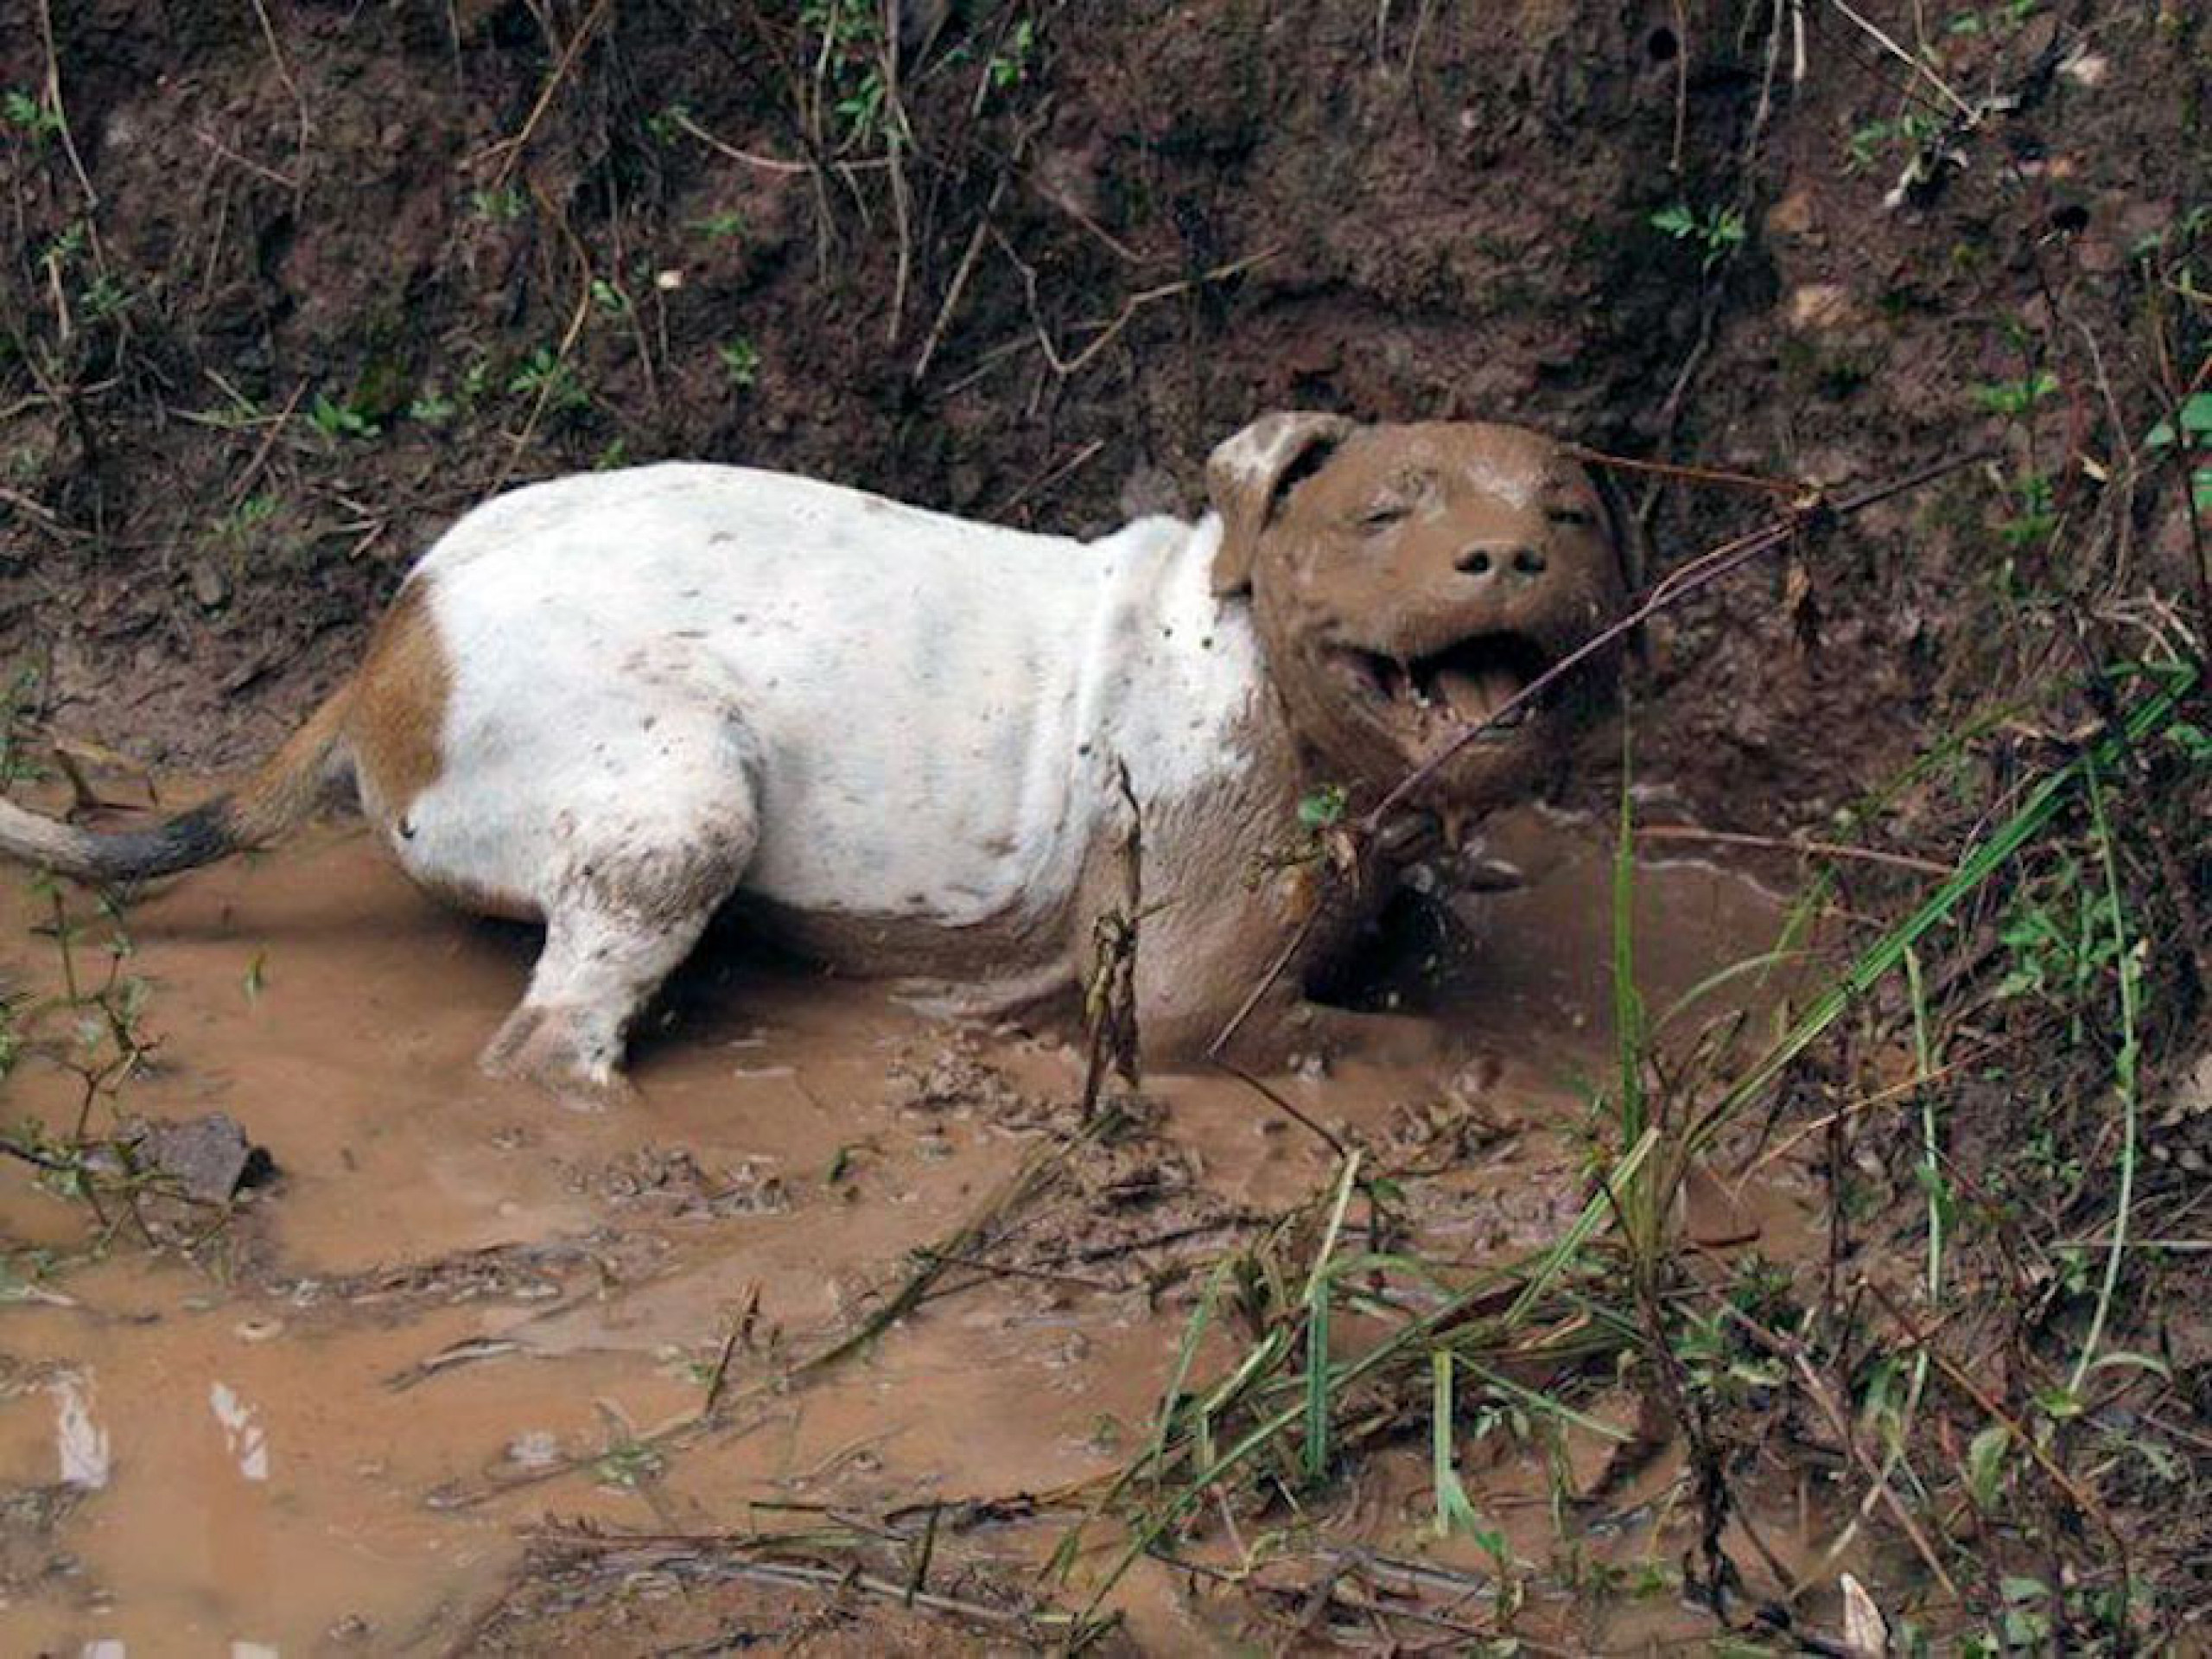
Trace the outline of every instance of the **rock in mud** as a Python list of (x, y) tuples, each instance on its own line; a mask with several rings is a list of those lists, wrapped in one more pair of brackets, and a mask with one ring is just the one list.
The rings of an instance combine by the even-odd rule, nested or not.
[(125, 1137), (132, 1145), (137, 1165), (142, 1172), (159, 1173), (175, 1180), (187, 1198), (206, 1202), (226, 1203), (243, 1189), (265, 1185), (274, 1178), (277, 1168), (267, 1149), (252, 1143), (242, 1126), (225, 1113), (210, 1113), (191, 1120), (139, 1119), (129, 1125)]

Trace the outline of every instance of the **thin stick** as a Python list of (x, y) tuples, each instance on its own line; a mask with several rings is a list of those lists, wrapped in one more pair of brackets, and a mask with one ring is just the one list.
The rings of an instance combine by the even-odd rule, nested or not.
[(1698, 483), (1758, 491), (1793, 501), (1804, 498), (1808, 487), (1802, 480), (1773, 478), (1720, 469), (1622, 456), (1569, 442), (1559, 446), (1566, 453), (1585, 462), (1616, 469), (1650, 474)]
[(1873, 39), (1889, 53), (1932, 85), (1955, 109), (1969, 128), (1980, 125), (1983, 113), (1978, 106), (1968, 104), (1918, 58), (1904, 50), (1897, 41), (1843, 0), (1829, 0), (1834, 8)]
[(995, 226), (989, 234), (1016, 266), (1025, 283), (1035, 341), (1058, 377), (1065, 380), (1081, 371), (1119, 336), (1141, 311), (1152, 304), (1226, 280), (1274, 259), (1281, 251), (1277, 246), (1212, 267), (1195, 276), (1159, 284), (1128, 296), (1114, 317), (1105, 321), (1077, 324), (1077, 328), (1095, 328), (1102, 331), (1071, 358), (1064, 359), (1044, 327), (1037, 308), (1039, 280), (1036, 270), (1020, 257)]
[(2016, 1046), (2016, 1039), (2008, 1038), (1993, 1040), (1967, 1055), (1864, 1096), (1806, 1123), (1746, 1166), (1734, 1183), (1738, 1194), (1753, 1177), (1787, 1154), (1802, 1141), (1837, 1123), (1913, 1094), (1929, 1084), (1977, 1065), (1998, 1052)]
[(233, 510), (241, 503), (258, 475), (276, 442), (307, 389), (308, 381), (303, 378), (298, 383), (276, 416), (268, 423), (264, 435), (226, 499), (226, 505)]
[(1868, 486), (1833, 502), (1818, 496), (1763, 528), (1716, 547), (1662, 580), (1622, 619), (1593, 636), (1480, 720), (1463, 726), (1450, 742), (1400, 781), (1358, 822), (1357, 833), (1363, 837), (1374, 835), (1390, 814), (1482, 734), (1533, 701), (1585, 663), (1600, 654), (1665, 608), (1806, 531), (1835, 521), (1988, 458), (1980, 451), (1929, 464), (1891, 482)]
[(2133, 1580), (2128, 1544), (2108, 1511), (2054, 1460), (2036, 1438), (1992, 1396), (1934, 1344), (1930, 1336), (1875, 1281), (1868, 1280), (1866, 1288), (1905, 1331), (1916, 1347), (1925, 1352), (1950, 1381), (1970, 1397), (1986, 1415), (2005, 1428), (2082, 1513), (2094, 1521), (2108, 1535), (2118, 1555), (2122, 1581)]
[(92, 185), (75, 144), (62, 93), (59, 57), (52, 21), (49, 0), (39, 0), (39, 22), (41, 36), (47, 57), (47, 92), (63, 148), (86, 200), (88, 217), (87, 230), (96, 254), (100, 252), (97, 229), (89, 225), (89, 218), (100, 207), (100, 198)]
[[(294, 100), (298, 124), (297, 156), (305, 155), (312, 127), (308, 105), (291, 72), (263, 0), (251, 0), (253, 10), (278, 76)], [(296, 194), (301, 188), (289, 180), (279, 180)], [(233, 158), (244, 162), (243, 157)]]
[(611, 0), (596, 0), (591, 10), (576, 29), (521, 127), (512, 137), (502, 140), (474, 159), (478, 163), (497, 154), (501, 159), (491, 179), (491, 188), (497, 189), (503, 185), (568, 74), (611, 3)]
[(1746, 833), (1714, 830), (1694, 825), (1637, 826), (1637, 835), (1641, 840), (1691, 842), (1796, 854), (1802, 856), (1857, 861), (1939, 876), (1949, 876), (1955, 867), (1931, 860), (1815, 839), (1775, 837)]

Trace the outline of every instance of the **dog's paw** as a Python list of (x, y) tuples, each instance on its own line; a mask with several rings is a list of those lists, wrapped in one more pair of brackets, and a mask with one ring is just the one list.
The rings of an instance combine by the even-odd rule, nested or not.
[(571, 1009), (524, 1005), (510, 1016), (479, 1058), (480, 1069), (492, 1077), (530, 1083), (569, 1109), (588, 1112), (604, 1111), (636, 1103), (639, 1093), (617, 1065), (594, 1022)]

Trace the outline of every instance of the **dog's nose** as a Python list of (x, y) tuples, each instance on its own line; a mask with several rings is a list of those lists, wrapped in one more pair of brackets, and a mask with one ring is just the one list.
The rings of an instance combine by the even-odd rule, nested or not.
[(1455, 568), (1461, 573), (1482, 579), (1503, 568), (1525, 579), (1542, 574), (1548, 566), (1543, 552), (1530, 545), (1485, 543), (1468, 547), (1455, 558)]

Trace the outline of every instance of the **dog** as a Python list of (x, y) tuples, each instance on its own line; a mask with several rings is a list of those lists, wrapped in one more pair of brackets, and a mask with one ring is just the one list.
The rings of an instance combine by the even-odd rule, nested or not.
[[(153, 828), (102, 834), (0, 804), (0, 852), (91, 882), (142, 881), (270, 842), (350, 779), (365, 817), (414, 881), (468, 911), (543, 924), (545, 938), (524, 997), (483, 1051), (483, 1068), (588, 1101), (621, 1094), (626, 1028), (719, 911), (734, 899), (771, 934), (842, 970), (951, 987), (957, 1012), (1013, 1014), (1080, 987), (1100, 920), (1126, 904), (1128, 837), (1141, 846), (1134, 1003), (1146, 1058), (1172, 1059), (1201, 1048), (1275, 969), (1243, 1025), (1255, 1044), (1357, 1021), (1306, 997), (1378, 906), (1388, 880), (1317, 880), (1312, 803), (1370, 804), (1620, 615), (1632, 577), (1633, 539), (1611, 500), (1566, 447), (1530, 430), (1480, 423), (1375, 426), (1305, 412), (1266, 415), (1212, 451), (1206, 474), (1211, 510), (1196, 522), (1149, 516), (1089, 543), (969, 522), (794, 475), (675, 462), (540, 482), (491, 499), (456, 521), (408, 575), (354, 672), (244, 785)], [(1543, 785), (1576, 718), (1603, 695), (1603, 654), (1453, 753), (1408, 803), (1432, 820), (1463, 824)]]

